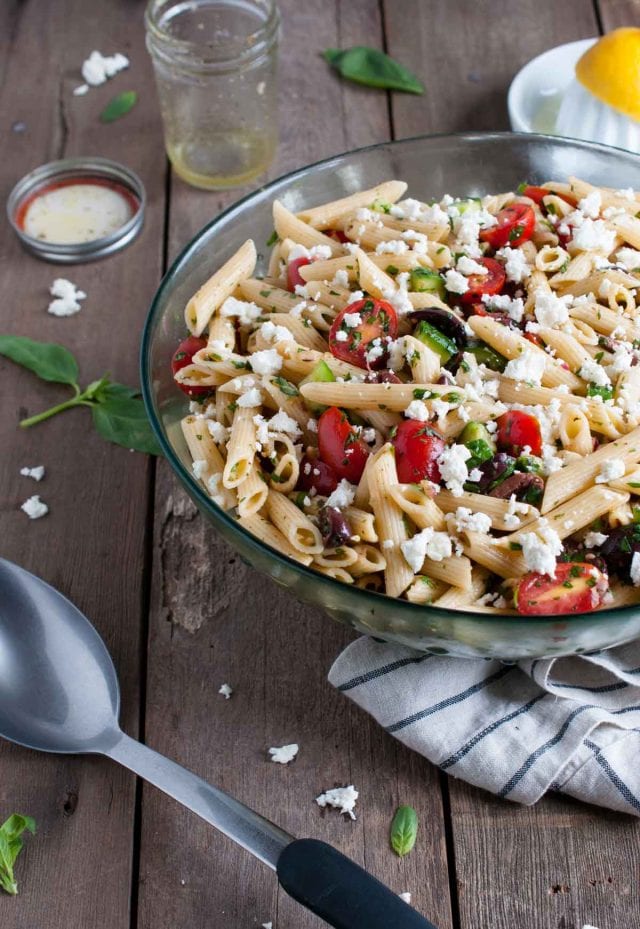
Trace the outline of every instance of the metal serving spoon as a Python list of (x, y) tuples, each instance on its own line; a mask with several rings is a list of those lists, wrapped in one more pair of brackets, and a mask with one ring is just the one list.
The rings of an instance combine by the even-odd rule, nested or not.
[(0, 558), (0, 736), (26, 747), (52, 753), (102, 754), (122, 764), (196, 813), (276, 871), (282, 888), (336, 929), (432, 929), (436, 928), (379, 881), (326, 843), (312, 839), (297, 839), (184, 768), (124, 734), (118, 724), (120, 696), (116, 671), (105, 645), (87, 618), (59, 592), (22, 568)]

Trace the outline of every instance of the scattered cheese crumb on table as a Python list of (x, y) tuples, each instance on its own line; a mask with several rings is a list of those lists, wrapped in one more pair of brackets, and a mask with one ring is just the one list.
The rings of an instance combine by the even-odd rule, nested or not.
[(271, 761), (277, 763), (285, 765), (294, 760), (298, 753), (299, 747), (297, 743), (293, 743), (278, 747), (273, 747), (269, 748), (268, 752), (271, 757)]
[(352, 820), (356, 819), (354, 811), (357, 798), (360, 795), (353, 785), (334, 788), (326, 791), (316, 798), (316, 802), (320, 807), (325, 808), (329, 806), (339, 810), (341, 813), (349, 815)]
[(31, 478), (36, 481), (41, 481), (44, 476), (45, 472), (45, 468), (41, 465), (42, 466), (28, 467), (24, 467), (20, 469), (20, 475)]
[(218, 693), (224, 696), (228, 701), (233, 693), (233, 690), (228, 683), (223, 683), (219, 689)]
[(47, 504), (42, 501), (38, 495), (34, 495), (27, 499), (21, 506), (22, 511), (31, 519), (37, 519), (46, 515), (49, 511)]
[(61, 278), (55, 279), (50, 287), (50, 293), (55, 299), (48, 304), (48, 312), (53, 315), (60, 317), (72, 316), (81, 310), (80, 301), (86, 299), (86, 293), (78, 289), (71, 281)]

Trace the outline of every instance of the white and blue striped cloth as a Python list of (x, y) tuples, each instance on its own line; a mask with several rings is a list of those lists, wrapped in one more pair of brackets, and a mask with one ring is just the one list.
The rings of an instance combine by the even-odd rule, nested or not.
[(509, 665), (496, 660), (456, 658), (421, 654), (406, 648), (361, 637), (337, 658), (328, 676), (331, 683), (372, 715), (387, 731), (449, 773), (511, 801), (532, 805), (549, 790), (556, 790), (587, 802), (640, 816), (640, 642), (577, 657), (529, 660)]

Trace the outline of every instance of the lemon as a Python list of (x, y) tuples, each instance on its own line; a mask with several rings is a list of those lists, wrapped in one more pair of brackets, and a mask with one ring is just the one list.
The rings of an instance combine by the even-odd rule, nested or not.
[(615, 30), (604, 36), (581, 57), (576, 66), (576, 77), (581, 84), (596, 97), (618, 111), (640, 122), (640, 28), (624, 27)]

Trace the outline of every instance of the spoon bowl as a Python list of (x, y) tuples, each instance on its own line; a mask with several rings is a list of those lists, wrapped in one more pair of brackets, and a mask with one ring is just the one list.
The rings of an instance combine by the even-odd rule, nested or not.
[(40, 579), (4, 559), (0, 559), (0, 736), (27, 747), (52, 753), (88, 753), (100, 751), (120, 738), (118, 723), (120, 696), (115, 668), (103, 641), (86, 617), (60, 593)]

